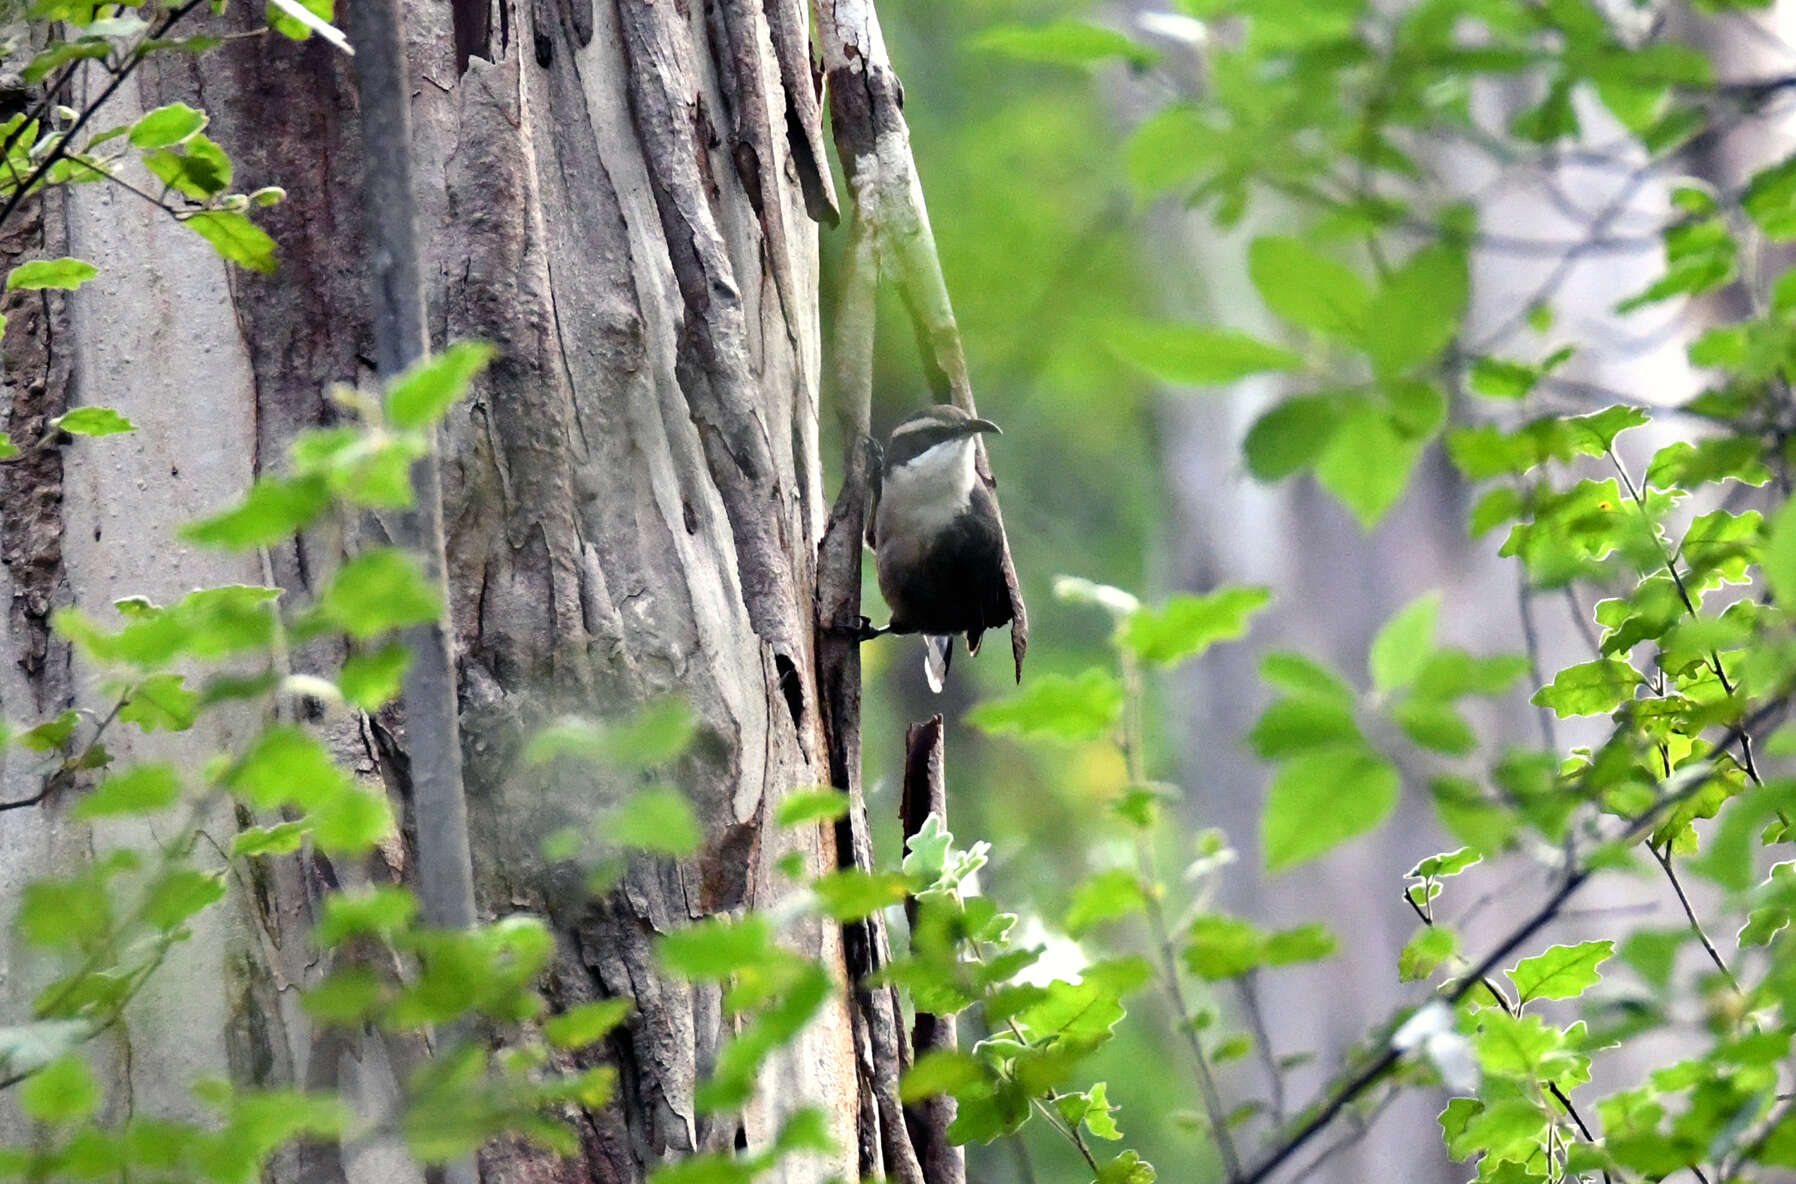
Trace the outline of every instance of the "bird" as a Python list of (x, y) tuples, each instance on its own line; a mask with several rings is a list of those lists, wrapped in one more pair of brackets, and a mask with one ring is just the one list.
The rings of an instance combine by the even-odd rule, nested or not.
[(878, 584), (891, 613), (889, 625), (876, 632), (924, 635), (926, 680), (933, 691), (941, 692), (952, 657), (954, 635), (964, 634), (969, 653), (977, 654), (982, 632), (1011, 623), (1013, 612), (1006, 570), (1006, 541), (995, 496), (976, 470), (977, 437), (983, 433), (1002, 434), (997, 424), (945, 403), (914, 413), (893, 428), (886, 444), (868, 520), (867, 541), (875, 552)]

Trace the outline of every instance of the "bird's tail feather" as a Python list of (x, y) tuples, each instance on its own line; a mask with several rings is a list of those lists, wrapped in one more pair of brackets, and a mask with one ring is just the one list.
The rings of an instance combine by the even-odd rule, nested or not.
[(926, 678), (931, 691), (938, 694), (942, 692), (952, 656), (953, 635), (926, 635), (924, 639), (925, 643), (925, 657), (924, 666)]

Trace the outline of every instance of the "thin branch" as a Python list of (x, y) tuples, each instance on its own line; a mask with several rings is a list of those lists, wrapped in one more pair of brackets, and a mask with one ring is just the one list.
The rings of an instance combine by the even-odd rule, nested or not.
[(128, 56), (126, 61), (118, 67), (107, 67), (112, 79), (96, 99), (84, 108), (74, 123), (61, 137), (27, 179), (24, 185), (14, 191), (0, 210), (0, 226), (5, 225), (20, 204), (50, 169), (67, 155), (69, 146), (93, 116), (125, 82), (145, 58), (140, 48), (146, 42), (161, 39), (182, 19), (201, 5), (205, 0), (188, 0), (184, 4), (171, 11), (163, 20)]
[[(1238, 1184), (1260, 1184), (1324, 1129), (1351, 1103), (1381, 1080), (1404, 1055), (1387, 1040), (1382, 1049), (1359, 1069), (1342, 1081), (1314, 1113), (1266, 1154), (1252, 1169), (1239, 1179)], [(1436, 996), (1450, 1005), (1458, 1003), (1515, 950), (1558, 916), (1566, 903), (1595, 873), (1591, 867), (1568, 864), (1567, 874), (1555, 891), (1481, 960), (1467, 975)], [(1715, 775), (1712, 767), (1673, 792), (1662, 794), (1654, 804), (1635, 817), (1613, 842), (1625, 846), (1638, 842), (1652, 832), (1663, 813), (1703, 789)], [(1718, 751), (1732, 745), (1743, 731), (1783, 709), (1783, 701), (1764, 706), (1750, 718), (1730, 727), (1715, 747)]]
[[(1175, 1011), (1176, 1025), (1192, 1053), (1199, 1088), (1228, 1181), (1234, 1182), (1241, 1177), (1241, 1161), (1228, 1129), (1227, 1112), (1201, 1038), (1192, 1020), (1191, 1010), (1180, 976), (1177, 954), (1160, 898), (1151, 849), (1145, 835), (1137, 832), (1135, 845), (1147, 920), (1159, 960), (1158, 977)], [(1125, 690), (1123, 740), (1124, 756), (1131, 780), (1138, 785), (1146, 781), (1142, 728), (1143, 689), (1141, 669), (1133, 656), (1125, 649), (1121, 657)]]
[(1668, 840), (1663, 849), (1649, 842), (1648, 847), (1670, 882), (1692, 930), (1698, 937), (1709, 958), (1733, 988), (1738, 989), (1739, 984), (1698, 918), (1675, 870)]
[(1283, 1072), (1279, 1068), (1272, 1040), (1257, 993), (1257, 971), (1251, 971), (1236, 980), (1244, 1014), (1247, 1018), (1269, 1085), (1270, 1096), (1269, 1101), (1270, 1113), (1276, 1127), (1281, 1127), (1288, 1121), (1286, 1092)]

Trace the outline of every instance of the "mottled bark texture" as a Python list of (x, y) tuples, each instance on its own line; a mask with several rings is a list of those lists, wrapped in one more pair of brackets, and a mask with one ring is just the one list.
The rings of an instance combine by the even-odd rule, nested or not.
[[(822, 1105), (843, 1154), (790, 1164), (786, 1179), (857, 1178), (861, 1100), (850, 1006), (838, 1001), (763, 1073), (761, 1093), (742, 1115), (698, 1115), (691, 1095), (731, 1030), (716, 991), (667, 977), (652, 955), (655, 936), (701, 916), (769, 905), (783, 890), (772, 866), (796, 846), (813, 872), (837, 865), (834, 836), (825, 828), (792, 836), (769, 823), (781, 795), (832, 778), (814, 654), (816, 547), (824, 526), (820, 462), (816, 220), (835, 218), (800, 0), (574, 0), (448, 6), (407, 3), (417, 204), (431, 338), (484, 337), (503, 352), (443, 431), (444, 510), (475, 868), (482, 913), (544, 912), (561, 939), (548, 990), (555, 1005), (630, 994), (639, 1010), (599, 1053), (621, 1071), (612, 1105), (571, 1115), (583, 1154), (567, 1162), (506, 1142), (481, 1155), (487, 1181), (641, 1181), (656, 1164), (691, 1150), (763, 1145), (796, 1107)], [(163, 598), (203, 582), (264, 579), (261, 560), (194, 556), (173, 541), (177, 522), (224, 504), (256, 470), (276, 468), (294, 432), (332, 420), (327, 384), (367, 379), (373, 355), (362, 246), (354, 90), (339, 54), (278, 39), (241, 39), (198, 61), (158, 60), (122, 91), (108, 124), (175, 98), (204, 105), (243, 182), (284, 184), (291, 197), (267, 221), (282, 250), (277, 276), (226, 273), (200, 241), (130, 198), (95, 187), (0, 243), (10, 257), (59, 252), (65, 224), (104, 276), (72, 299), (77, 321), (65, 345), (60, 296), (14, 300), (0, 413), (16, 435), (69, 399), (116, 405), (149, 429), (136, 443), (96, 442), (29, 469), (15, 468), (36, 518), (5, 518), (4, 708), (10, 717), (52, 710), (75, 695), (66, 653), (42, 629), (45, 611), (73, 588), (86, 605), (141, 591)], [(173, 1025), (151, 1000), (118, 1041), (118, 1079), (128, 1085), (156, 1064), (165, 1078), (134, 1091), (139, 1113), (162, 1107), (173, 1083), (207, 1072), (339, 1086), (375, 1110), (406, 1056), (370, 1042), (315, 1042), (288, 989), (319, 973), (303, 946), (306, 921), (333, 869), (277, 867), (163, 973), (187, 999)], [(633, 863), (616, 893), (590, 903), (572, 873), (544, 866), (538, 844), (554, 828), (587, 822), (629, 788), (596, 775), (547, 785), (519, 773), (519, 746), (538, 723), (566, 711), (612, 718), (664, 693), (690, 701), (701, 722), (699, 741), (677, 770), (705, 826), (705, 847), (687, 861)], [(88, 847), (88, 833), (52, 810), (0, 822), (7, 883)], [(357, 539), (385, 533), (374, 521), (325, 529), (271, 551), (267, 573), (298, 596), (320, 586)], [(409, 791), (402, 718), (335, 722), (333, 741), (403, 801)], [(408, 1179), (373, 1147), (340, 1165), (296, 1155), (277, 1178)], [(815, 924), (794, 934), (803, 951), (844, 967), (841, 931)], [(893, 1082), (904, 1051), (886, 1040), (862, 1057)], [(247, 28), (260, 13), (236, 6), (217, 26)], [(397, 875), (407, 858), (396, 849), (371, 874)], [(78, 531), (92, 531), (79, 556), (61, 555)], [(128, 487), (174, 491), (133, 500)], [(207, 740), (228, 744), (241, 720)]]

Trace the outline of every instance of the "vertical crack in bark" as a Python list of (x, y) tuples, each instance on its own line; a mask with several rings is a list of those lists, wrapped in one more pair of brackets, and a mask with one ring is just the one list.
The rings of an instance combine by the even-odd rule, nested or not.
[(781, 302), (790, 339), (797, 344), (796, 324), (802, 312), (796, 299), (779, 166), (779, 161), (767, 99), (767, 79), (764, 72), (767, 32), (762, 22), (760, 0), (718, 0), (713, 11), (720, 19), (727, 59), (718, 63), (725, 94), (731, 102), (732, 156), (739, 179), (759, 219), (764, 234), (763, 251)]
[[(46, 448), (0, 468), (0, 561), (6, 566), (12, 585), (9, 626), (17, 661), (33, 695), (30, 713), (46, 713), (62, 708), (73, 693), (66, 647), (52, 639), (50, 616), (67, 597), (63, 559), (63, 457), (59, 448)], [(44, 437), (51, 421), (69, 408), (72, 375), (67, 294), (57, 291), (17, 290), (6, 295), (0, 309), (7, 317), (0, 374), (0, 430), (9, 433), (17, 447), (28, 448)], [(0, 236), (0, 264), (9, 270), (28, 257), (53, 257), (67, 253), (61, 191), (53, 190), (27, 202)], [(18, 717), (29, 713), (15, 708), (8, 713)]]
[(709, 145), (697, 130), (703, 113), (689, 32), (669, 5), (618, 0), (631, 107), (686, 318), (678, 345), (678, 377), (732, 530), (743, 600), (756, 633), (778, 655), (795, 664), (808, 654), (793, 572), (796, 561), (790, 537), (796, 526), (764, 416), (750, 353), (747, 320), (727, 250), (712, 209), (712, 185), (707, 182)]
[[(906, 757), (900, 813), (903, 833), (907, 840), (919, 832), (931, 813), (947, 822), (943, 717), (939, 714), (920, 724), (912, 724), (906, 732)], [(906, 1123), (928, 1184), (967, 1184), (964, 1150), (950, 1143), (946, 1132), (958, 1113), (954, 1097), (940, 1093), (905, 1108)], [(912, 1036), (913, 1055), (920, 1058), (931, 1052), (956, 1050), (958, 1042), (954, 1016), (936, 1016), (920, 1010), (915, 1015)], [(915, 898), (906, 900), (906, 914), (912, 932), (916, 929), (918, 912)]]
[(822, 138), (822, 113), (819, 99), (821, 78), (812, 61), (807, 17), (803, 0), (765, 0), (764, 8), (786, 100), (786, 125), (788, 142), (809, 213), (814, 220), (835, 227), (839, 221), (839, 206)]

